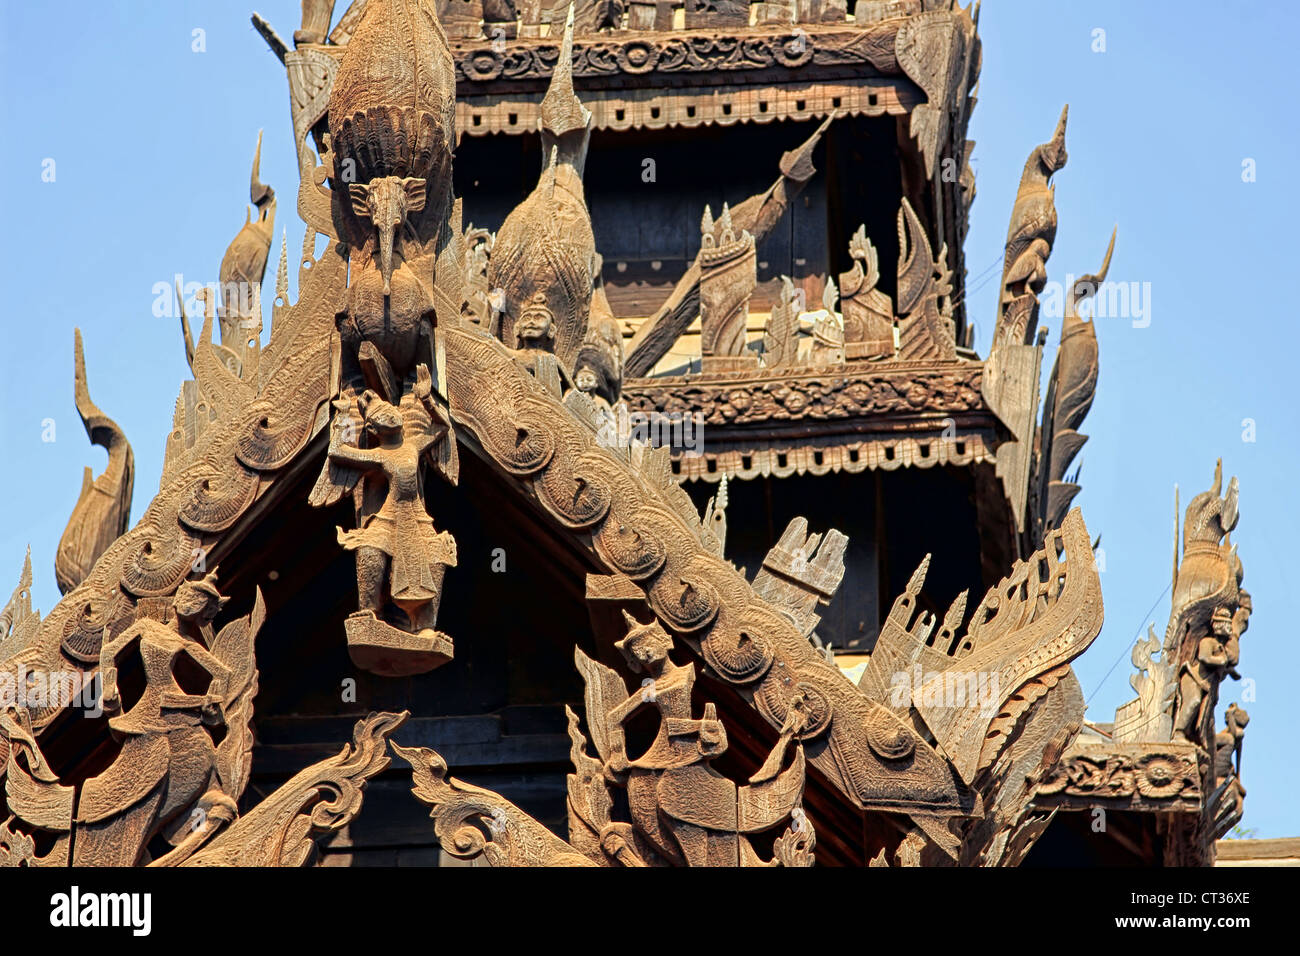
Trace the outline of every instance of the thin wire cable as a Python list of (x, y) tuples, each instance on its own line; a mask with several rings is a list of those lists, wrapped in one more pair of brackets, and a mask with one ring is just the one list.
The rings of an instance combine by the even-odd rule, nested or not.
[(1087, 705), (1105, 684), (1126, 653), (1131, 653), (1131, 648), (1141, 636), (1143, 628), (1150, 619), (1152, 613), (1160, 602), (1170, 591), (1172, 587), (1172, 579), (1152, 604), (1134, 636), (1124, 648), (1091, 694), (1085, 700), (1085, 710)]

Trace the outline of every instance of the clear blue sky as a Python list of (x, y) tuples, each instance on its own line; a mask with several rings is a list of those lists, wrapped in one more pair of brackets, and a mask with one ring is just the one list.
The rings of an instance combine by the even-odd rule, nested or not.
[[(1286, 563), (1285, 545), (1300, 533), (1290, 481), (1300, 468), (1292, 411), (1298, 333), (1289, 309), (1297, 203), (1294, 47), (1300, 20), (1296, 5), (1097, 0), (1069, 3), (987, 0), (981, 15), (985, 65), (971, 131), (978, 190), (965, 254), (971, 279), (999, 260), (1018, 176), (1029, 149), (1050, 135), (1062, 104), (1070, 103), (1069, 164), (1056, 178), (1060, 227), (1050, 265), (1052, 279), (1096, 269), (1113, 225), (1120, 225), (1111, 279), (1151, 284), (1151, 323), (1144, 329), (1122, 319), (1100, 319), (1101, 378), (1081, 457), (1084, 490), (1077, 500), (1093, 533), (1103, 535), (1106, 628), (1076, 666), (1095, 721), (1110, 721), (1115, 706), (1130, 698), (1128, 649), (1150, 619), (1162, 634), (1169, 601), (1156, 602), (1170, 580), (1174, 483), (1189, 497), (1207, 487), (1218, 455), (1241, 483), (1240, 551), (1256, 610), (1242, 647), (1242, 671), (1257, 685), (1243, 757), (1248, 809), (1242, 825), (1263, 837), (1300, 835), (1293, 767), (1300, 714), (1300, 655), (1284, 611), (1300, 572)], [(6, 225), (0, 243), (8, 273), (0, 433), (7, 458), (0, 485), (8, 513), (0, 529), (0, 601), (14, 585), (27, 543), (33, 547), (36, 604), (46, 611), (56, 603), (53, 552), (78, 492), (84, 464), (101, 471), (106, 455), (88, 444), (72, 403), (73, 326), (83, 328), (91, 396), (128, 431), (137, 458), (134, 520), (154, 495), (178, 385), (187, 374), (177, 320), (153, 316), (154, 286), (181, 272), (187, 281), (214, 282), (224, 249), (244, 221), (249, 166), (259, 127), (266, 130), (261, 174), (279, 193), (276, 239), (287, 226), (291, 264), (303, 238), (294, 199), (297, 180), (285, 76), (238, 2), (3, 2), (0, 20), (0, 173), (6, 186)], [(978, 348), (985, 352), (996, 308), (996, 278), (970, 295)], [(298, 0), (256, 0), (256, 8), (288, 39), (300, 20)], [(1242, 162), (1253, 158), (1258, 180), (1242, 182)], [(55, 182), (41, 181), (45, 159), (55, 160)], [(55, 442), (41, 441), (46, 418), (55, 420)], [(1255, 421), (1256, 441), (1241, 440), (1246, 418)], [(1106, 52), (1092, 52), (1097, 28), (1105, 30)], [(1227, 682), (1221, 704), (1237, 699), (1238, 686)], [(202, 29), (205, 52), (194, 52), (194, 29)], [(1048, 365), (1060, 330), (1051, 320)]]

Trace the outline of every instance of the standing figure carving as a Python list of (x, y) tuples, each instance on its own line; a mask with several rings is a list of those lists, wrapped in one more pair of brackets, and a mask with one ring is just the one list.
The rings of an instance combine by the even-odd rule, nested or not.
[(1220, 684), (1224, 676), (1234, 671), (1239, 658), (1239, 641), (1249, 617), (1249, 595), (1245, 599), (1245, 611), (1240, 584), (1244, 572), (1229, 538), (1239, 519), (1237, 479), (1233, 478), (1223, 491), (1222, 462), (1218, 462), (1212, 488), (1193, 497), (1184, 516), (1182, 561), (1175, 568), (1171, 615), (1163, 647), (1165, 658), (1177, 664), (1178, 684), (1173, 710), (1174, 738), (1191, 742), (1211, 751), (1213, 744), (1213, 716)]
[[(448, 532), (437, 532), (425, 506), (423, 487), (424, 463), (429, 459), (448, 482), (457, 483), (458, 461), (450, 418), (431, 397), (432, 381), (428, 368), (420, 365), (414, 390), (395, 405), (368, 389), (360, 397), (358, 405), (369, 444), (334, 442), (329, 452), (330, 461), (373, 478), (365, 487), (357, 530), (338, 532), (339, 544), (356, 553), (359, 609), (346, 620), (349, 648), (354, 663), (375, 673), (392, 676), (422, 673), (452, 659), (452, 641), (434, 628), (446, 568), (456, 564), (456, 542)], [(385, 623), (389, 600), (401, 612), (398, 628)]]
[(1179, 671), (1178, 704), (1174, 722), (1174, 738), (1190, 742), (1203, 742), (1208, 735), (1206, 730), (1218, 685), (1230, 664), (1226, 645), (1231, 637), (1232, 613), (1225, 607), (1219, 607), (1211, 614), (1211, 633), (1195, 641), (1195, 655), (1181, 663)]
[(338, 534), (343, 547), (356, 553), (360, 609), (345, 622), (349, 651), (355, 664), (383, 675), (423, 673), (451, 658), (452, 642), (434, 628), (445, 568), (455, 564), (455, 541), (434, 531), (423, 499), (422, 462), (428, 461), (454, 485), (457, 471), (454, 433), (446, 401), (438, 322), (461, 322), (465, 280), (458, 209), (452, 200), (451, 175), (455, 127), (455, 72), (447, 40), (431, 0), (374, 0), (366, 6), (343, 55), (328, 100), (333, 217), (352, 253), (346, 305), (338, 315), (334, 371), (338, 388), (329, 456), (309, 500), (316, 506), (329, 506), (351, 492), (356, 508), (357, 529)]

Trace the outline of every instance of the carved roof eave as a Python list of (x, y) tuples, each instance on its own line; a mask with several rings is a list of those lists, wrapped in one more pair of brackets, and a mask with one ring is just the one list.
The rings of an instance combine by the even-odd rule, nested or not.
[(1033, 802), (1035, 809), (1090, 810), (1097, 808), (1164, 814), (1171, 813), (1201, 815), (1205, 808), (1204, 782), (1209, 774), (1209, 755), (1193, 744), (1176, 741), (1124, 743), (1086, 741), (1082, 736), (1072, 744), (1039, 783)]
[[(939, 155), (961, 156), (974, 81), (979, 68), (979, 39), (969, 9), (937, 10), (868, 24), (761, 25), (724, 31), (620, 32), (576, 38), (574, 72), (597, 129), (655, 128), (819, 118), (836, 113), (910, 115), (910, 132), (924, 156), (928, 176), (934, 176)], [(536, 127), (533, 100), (539, 103), (559, 52), (558, 38), (505, 40), (461, 40), (451, 42), (457, 73), (458, 127), (474, 136), (500, 132), (532, 132)], [(684, 98), (691, 102), (679, 110), (674, 101)], [(632, 87), (639, 91), (630, 98), (622, 93)]]
[[(964, 159), (966, 127), (980, 64), (980, 44), (970, 8), (932, 11), (866, 24), (761, 25), (723, 31), (619, 32), (577, 37), (573, 73), (596, 129), (656, 128), (823, 118), (832, 114), (909, 116), (909, 132), (924, 160), (927, 178), (935, 176), (940, 155)], [(530, 133), (536, 131), (541, 101), (559, 53), (559, 37), (450, 41), (457, 75), (457, 126), (461, 134)], [(340, 58), (347, 42), (300, 45), (285, 56)], [(332, 70), (317, 64), (323, 76)]]
[[(461, 441), (516, 480), (522, 493), (590, 551), (598, 565), (634, 580), (660, 622), (713, 665), (775, 727), (793, 687), (809, 694), (820, 716), (803, 741), (810, 760), (854, 806), (946, 816), (970, 813), (974, 798), (956, 777), (949, 762), (919, 738), (906, 765), (887, 765), (873, 749), (912, 734), (885, 708), (869, 699), (821, 656), (788, 618), (755, 594), (747, 580), (702, 543), (688, 498), (665, 467), (640, 470), (596, 442), (596, 435), (522, 370), (500, 343), (475, 331), (453, 328), (445, 331), (450, 401)], [(42, 623), (34, 643), (20, 653), (28, 667), (95, 669), (98, 659), (77, 661), (62, 651), (66, 635), (77, 631), (83, 610), (91, 602), (116, 633), (151, 599), (166, 601), (190, 575), (196, 554), (204, 552), (209, 571), (265, 511), (270, 493), (283, 477), (319, 463), (329, 397), (337, 384), (329, 381), (332, 320), (344, 291), (345, 263), (331, 248), (312, 270), (301, 301), (317, 304), (284, 333), (298, 349), (267, 349), (282, 358), (259, 397), (238, 416), (216, 428), (201, 457), (184, 467), (152, 501), (138, 524), (107, 549), (82, 585), (62, 600)], [(741, 629), (771, 650), (766, 667), (760, 674), (731, 672), (720, 660), (727, 640), (737, 640)], [(198, 501), (210, 521), (219, 513), (222, 530), (202, 533), (184, 522), (195, 514)], [(43, 713), (37, 728), (48, 726), (60, 711)], [(292, 442), (274, 442), (291, 431)], [(253, 481), (251, 493), (240, 476)]]
[[(32, 642), (14, 654), (9, 663), (22, 660), (29, 669), (94, 671), (98, 665), (98, 654), (77, 653), (76, 648), (97, 647), (107, 630), (117, 633), (154, 603), (170, 600), (181, 583), (200, 570), (211, 571), (277, 500), (275, 489), (286, 485), (322, 451), (330, 395), (331, 343), (335, 314), (345, 293), (346, 261), (332, 245), (300, 274), (302, 293), (299, 304), (285, 310), (262, 357), (263, 387), (251, 401), (208, 429), (192, 457), (167, 480), (136, 523), (101, 555), (82, 583), (59, 602), (42, 622)], [(37, 731), (53, 722), (62, 709), (50, 708), (33, 717)]]
[(708, 436), (702, 454), (685, 456), (674, 449), (674, 466), (684, 478), (717, 481), (724, 471), (734, 477), (890, 469), (948, 464), (963, 465), (994, 460), (996, 449), (1010, 434), (986, 403), (981, 392), (982, 362), (960, 360), (956, 362), (855, 362), (834, 366), (764, 369), (747, 372), (634, 379), (625, 384), (623, 395), (631, 412), (665, 415), (696, 413)]
[[(643, 593), (646, 605), (669, 632), (702, 658), (774, 727), (780, 727), (790, 693), (808, 692), (816, 715), (805, 732), (804, 745), (810, 761), (855, 807), (950, 816), (971, 811), (973, 796), (956, 777), (951, 764), (878, 703), (873, 702), (823, 657), (785, 615), (755, 593), (746, 579), (701, 541), (698, 513), (671, 474), (648, 457), (638, 466), (622, 451), (601, 447), (594, 432), (522, 370), (499, 342), (468, 326), (444, 329), (449, 397), (461, 444), (513, 479), (526, 500), (591, 554), (596, 565), (629, 582)], [(905, 765), (887, 765), (876, 749), (899, 732), (915, 741), (915, 750)], [(743, 632), (761, 653), (741, 666), (728, 663)]]
[[(914, 819), (969, 815), (974, 797), (956, 773), (955, 765), (828, 663), (784, 614), (756, 594), (745, 578), (704, 544), (693, 507), (673, 477), (649, 455), (636, 464), (631, 455), (599, 446), (594, 432), (520, 368), (500, 342), (471, 327), (443, 328), (449, 399), (462, 444), (511, 479), (525, 501), (590, 554), (595, 564), (637, 589), (656, 618), (776, 728), (781, 725), (793, 694), (806, 698), (810, 719), (801, 735), (808, 758), (853, 807), (913, 814)], [(126, 584), (131, 595), (164, 599), (190, 574), (189, 554), (180, 548), (193, 538), (182, 523), (187, 491), (219, 492), (226, 487), (211, 471), (225, 461), (224, 475), (247, 466), (251, 435), (274, 424), (303, 430), (253, 500), (262, 502), (281, 477), (319, 462), (324, 407), (337, 384), (329, 382), (330, 321), (342, 288), (342, 260), (326, 253), (336, 270), (319, 263), (311, 278), (325, 285), (312, 291), (311, 337), (298, 336), (299, 352), (289, 350), (256, 406), (219, 429), (203, 460), (185, 468), (151, 504), (140, 524), (111, 547), (92, 572), (87, 582), (54, 610), (41, 633), (43, 647), (57, 655), (61, 633), (88, 597), (111, 599)], [(244, 509), (245, 518), (210, 539), (214, 554), (258, 517)], [(161, 527), (169, 515), (175, 526), (169, 537)]]

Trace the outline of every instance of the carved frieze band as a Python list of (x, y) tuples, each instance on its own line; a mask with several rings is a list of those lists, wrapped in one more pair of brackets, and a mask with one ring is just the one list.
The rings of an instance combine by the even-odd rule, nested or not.
[(851, 371), (851, 366), (834, 374), (762, 376), (712, 382), (693, 376), (625, 382), (623, 396), (631, 411), (644, 413), (699, 412), (705, 423), (715, 425), (740, 425), (753, 423), (889, 416), (940, 416), (981, 411), (986, 408), (981, 392), (982, 364), (962, 363), (942, 368)]
[(1180, 809), (1199, 813), (1203, 796), (1198, 752), (1194, 746), (1164, 743), (1157, 745), (1120, 745), (1103, 748), (1078, 748), (1066, 753), (1038, 785), (1035, 806), (1097, 806), (1099, 801), (1120, 801), (1125, 809), (1157, 811)]
[[(728, 33), (634, 34), (621, 38), (587, 40), (580, 38), (574, 43), (573, 75), (578, 78), (766, 70), (774, 67), (792, 70), (807, 66), (866, 66), (889, 76), (903, 73), (894, 51), (899, 20), (863, 29), (850, 26), (817, 31), (782, 29), (773, 30), (752, 29), (743, 36)], [(548, 80), (558, 59), (560, 46), (555, 39), (521, 40), (505, 43), (471, 42), (452, 45), (457, 79), (483, 84), (498, 80)]]

